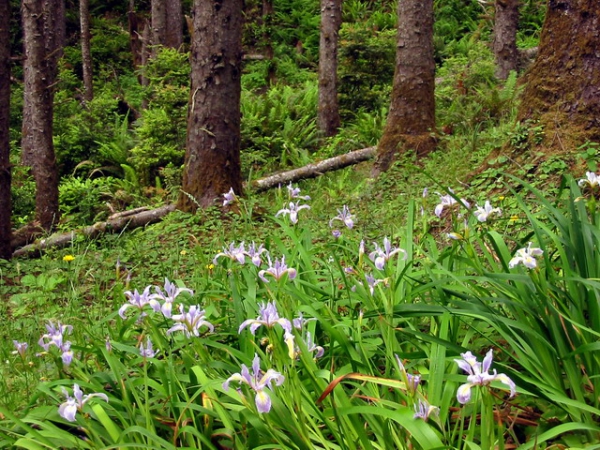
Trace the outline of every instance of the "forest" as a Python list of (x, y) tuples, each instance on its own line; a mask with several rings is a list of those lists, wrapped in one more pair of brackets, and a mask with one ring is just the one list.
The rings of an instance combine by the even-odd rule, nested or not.
[(598, 154), (600, 147), (600, 5), (593, 0), (0, 0), (0, 299), (0, 448), (380, 449), (551, 449), (600, 447), (600, 356), (600, 231)]

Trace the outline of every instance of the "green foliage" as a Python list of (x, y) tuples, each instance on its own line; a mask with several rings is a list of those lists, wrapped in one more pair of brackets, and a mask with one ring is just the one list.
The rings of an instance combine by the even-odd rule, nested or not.
[(59, 189), (59, 201), (61, 213), (77, 223), (89, 224), (106, 217), (108, 210), (105, 203), (114, 197), (113, 191), (116, 191), (115, 186), (115, 181), (112, 177), (90, 178), (83, 179), (74, 177), (69, 177), (61, 182)]
[(275, 163), (279, 166), (295, 165), (304, 165), (308, 160), (309, 151), (316, 149), (318, 138), (316, 123), (316, 115), (318, 95), (318, 90), (315, 83), (307, 83), (299, 88), (283, 85), (273, 86), (268, 92), (261, 96), (243, 92), (241, 101), (242, 123), (242, 161), (244, 169), (262, 173), (271, 164)]
[(345, 24), (340, 31), (340, 40), (339, 55), (340, 61), (339, 76), (339, 91), (340, 113), (347, 118), (352, 117), (359, 110), (373, 111), (389, 106), (389, 98), (395, 66), (396, 44), (396, 34), (395, 30), (383, 31), (375, 31), (367, 25), (361, 24)]

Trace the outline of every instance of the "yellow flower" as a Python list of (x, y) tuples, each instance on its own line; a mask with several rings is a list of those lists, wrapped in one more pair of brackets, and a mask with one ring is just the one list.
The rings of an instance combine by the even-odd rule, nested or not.
[(510, 222), (515, 222), (520, 219), (519, 218), (517, 215), (516, 215), (514, 215), (510, 217)]
[(505, 198), (505, 196), (499, 196), (498, 199), (499, 201), (503, 201)]
[(211, 263), (211, 264), (206, 265), (206, 269), (209, 269), (207, 270), (212, 271), (215, 267), (215, 265)]
[(73, 261), (75, 258), (75, 256), (68, 254), (70, 255), (66, 255), (63, 257), (63, 261), (68, 262)]
[(180, 252), (180, 256), (181, 255), (183, 256), (187, 254), (187, 251), (185, 250), (181, 250)]

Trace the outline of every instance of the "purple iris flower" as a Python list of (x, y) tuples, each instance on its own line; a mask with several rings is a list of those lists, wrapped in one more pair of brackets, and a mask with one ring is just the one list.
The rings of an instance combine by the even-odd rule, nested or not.
[(152, 358), (157, 354), (159, 353), (159, 350), (154, 351), (152, 342), (149, 336), (148, 335), (145, 346), (143, 342), (140, 342), (139, 349), (140, 355), (144, 358)]
[(369, 258), (373, 261), (377, 269), (382, 270), (384, 267), (386, 262), (394, 255), (398, 253), (403, 253), (403, 259), (407, 259), (407, 252), (400, 248), (396, 247), (392, 247), (391, 242), (386, 236), (383, 242), (383, 248), (379, 247), (379, 245), (375, 242), (375, 250), (369, 254)]
[(227, 193), (222, 194), (224, 198), (223, 205), (223, 207), (227, 206), (237, 201), (237, 197), (234, 192), (232, 187)]
[(205, 319), (205, 311), (201, 309), (199, 305), (194, 305), (190, 306), (188, 312), (186, 313), (183, 305), (179, 305), (180, 314), (173, 315), (172, 318), (177, 323), (167, 331), (167, 334), (177, 331), (183, 331), (189, 339), (193, 335), (198, 337), (200, 334), (200, 328), (206, 326), (212, 333), (214, 330), (214, 326)]
[(159, 287), (155, 287), (156, 292), (157, 293), (150, 297), (157, 299), (161, 299), (165, 302), (160, 306), (160, 310), (166, 318), (170, 318), (172, 314), (172, 306), (176, 298), (182, 293), (187, 292), (190, 296), (194, 294), (193, 290), (184, 287), (182, 288), (178, 287), (175, 283), (170, 282), (167, 278), (165, 278), (164, 291)]
[[(141, 294), (136, 288), (133, 292), (127, 291), (124, 293), (128, 300), (128, 302), (121, 306), (118, 312), (121, 317), (125, 320), (125, 312), (128, 308), (133, 307), (139, 309), (141, 312), (145, 306), (148, 305), (155, 311), (160, 310), (160, 304), (155, 298), (155, 294), (150, 294), (150, 290), (151, 286), (147, 286)], [(142, 317), (146, 314), (142, 312)]]
[(276, 386), (280, 386), (285, 380), (284, 376), (273, 369), (269, 369), (265, 372), (261, 371), (260, 366), (260, 358), (256, 353), (252, 365), (252, 375), (246, 365), (242, 363), (240, 373), (235, 373), (226, 380), (223, 384), (223, 389), (228, 392), (230, 381), (236, 381), (247, 385), (256, 392), (255, 403), (259, 413), (268, 413), (271, 408), (271, 400), (268, 394), (265, 390), (267, 388), (272, 389), (271, 383), (275, 381)]
[(278, 324), (286, 331), (290, 334), (292, 325), (288, 319), (282, 318), (279, 316), (275, 302), (269, 302), (265, 304), (262, 302), (259, 306), (259, 317), (256, 319), (249, 319), (243, 322), (240, 326), (238, 332), (239, 333), (248, 326), (250, 326), (250, 332), (254, 335), (257, 329), (261, 326), (265, 326), (271, 328)]
[(62, 390), (67, 400), (59, 406), (58, 412), (60, 416), (69, 421), (72, 422), (76, 421), (76, 413), (82, 410), (83, 407), (91, 398), (96, 397), (100, 398), (107, 402), (108, 402), (108, 397), (102, 393), (96, 393), (84, 395), (78, 384), (74, 384), (73, 391), (73, 398), (68, 394), (67, 390), (63, 387)]
[(352, 229), (354, 225), (354, 215), (351, 214), (349, 209), (345, 204), (342, 209), (338, 211), (338, 215), (331, 219), (329, 223), (330, 228), (333, 227), (333, 221), (340, 221), (344, 223), (347, 228)]
[(296, 198), (301, 199), (306, 201), (311, 199), (311, 197), (307, 195), (306, 196), (302, 196), (300, 195), (301, 189), (296, 187), (296, 188), (293, 187), (291, 181), (290, 183), (287, 187), (289, 196), (291, 198)]
[(17, 340), (13, 340), (13, 343), (15, 347), (16, 351), (16, 353), (18, 353), (22, 359), (25, 359), (27, 348), (28, 350), (28, 343), (24, 342), (18, 342)]
[(477, 385), (482, 386), (488, 386), (492, 381), (497, 380), (509, 387), (510, 391), (510, 398), (516, 394), (516, 385), (506, 374), (498, 374), (495, 369), (492, 375), (489, 372), (493, 359), (493, 350), (490, 349), (484, 358), (482, 363), (477, 361), (477, 359), (470, 351), (461, 354), (462, 359), (455, 359), (455, 361), (461, 369), (468, 373), (467, 382), (459, 387), (457, 393), (457, 398), (460, 404), (465, 404), (470, 400), (472, 387)]
[(278, 217), (280, 215), (290, 215), (290, 221), (295, 225), (298, 221), (298, 212), (303, 209), (310, 209), (310, 205), (300, 205), (299, 202), (293, 203), (295, 202), (289, 202), (288, 208), (283, 208), (276, 213), (275, 217)]
[(414, 405), (415, 413), (413, 417), (415, 418), (420, 418), (427, 421), (429, 417), (432, 413), (437, 414), (439, 413), (439, 408), (435, 406), (430, 405), (426, 400), (419, 399), (417, 404)]
[[(449, 189), (450, 194), (444, 195), (437, 193), (440, 198), (440, 202), (435, 208), (434, 212), (437, 217), (441, 217), (444, 208), (455, 205), (455, 204), (459, 203), (453, 195), (454, 191), (451, 189)], [(460, 199), (460, 203), (467, 208), (470, 208), (470, 204), (464, 199)]]
[(245, 258), (246, 254), (245, 249), (244, 242), (241, 242), (239, 246), (236, 247), (234, 241), (229, 245), (229, 249), (223, 247), (223, 252), (219, 253), (214, 257), (213, 262), (216, 266), (219, 258), (223, 256), (232, 260), (237, 260), (241, 264), (245, 264)]
[(274, 264), (271, 260), (270, 256), (267, 256), (269, 267), (265, 270), (259, 271), (258, 275), (265, 283), (269, 283), (269, 280), (265, 279), (265, 275), (269, 275), (273, 277), (278, 280), (285, 274), (287, 274), (289, 279), (292, 280), (296, 277), (297, 273), (296, 269), (292, 268), (288, 268), (285, 262), (285, 255), (280, 259), (275, 259)]
[(250, 257), (253, 264), (258, 267), (262, 264), (261, 255), (266, 252), (268, 255), (268, 251), (264, 247), (262, 243), (257, 247), (255, 243), (253, 242), (248, 248), (248, 250), (244, 253), (249, 257)]

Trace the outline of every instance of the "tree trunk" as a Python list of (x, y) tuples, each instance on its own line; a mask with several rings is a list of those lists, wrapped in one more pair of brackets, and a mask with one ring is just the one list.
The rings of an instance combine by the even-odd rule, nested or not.
[(80, 26), (81, 40), (82, 62), (84, 89), (84, 99), (88, 102), (92, 101), (93, 97), (93, 87), (92, 64), (92, 60), (90, 46), (90, 42), (91, 38), (90, 29), (89, 0), (80, 0)]
[(53, 85), (57, 72), (57, 61), (62, 49), (52, 47), (62, 41), (60, 27), (57, 23), (57, 30), (53, 30), (50, 24), (59, 20), (62, 1), (57, 0), (52, 5), (49, 1), (37, 0), (23, 0), (22, 11), (25, 56), (24, 67), (24, 105), (22, 139), (23, 163), (31, 166), (36, 185), (36, 218), (44, 229), (49, 230), (59, 221), (58, 196), (58, 185), (59, 179), (53, 144)]
[(522, 121), (530, 119), (537, 121), (544, 131), (545, 138), (541, 145), (548, 149), (565, 147), (574, 148), (587, 141), (600, 142), (600, 3), (596, 0), (549, 0), (547, 13), (541, 36), (538, 55), (535, 62), (526, 74), (526, 84), (517, 118)]
[(164, 45), (167, 47), (179, 50), (182, 46), (183, 42), (183, 18), (181, 0), (167, 0), (166, 5), (166, 36)]
[(0, 259), (10, 259), (12, 254), (11, 241), (11, 176), (9, 138), (10, 85), (10, 41), (9, 37), (10, 17), (10, 0), (0, 0)]
[(389, 169), (397, 151), (414, 150), (418, 156), (423, 156), (434, 150), (436, 145), (435, 130), (435, 101), (434, 96), (435, 78), (434, 74), (435, 70), (433, 42), (433, 0), (398, 0), (398, 26), (396, 64), (390, 108), (383, 135), (378, 145), (378, 154), (373, 171), (374, 176)]
[(240, 154), (240, 117), (242, 30), (242, 0), (224, 0), (217, 2), (202, 0), (194, 0), (193, 13), (194, 33), (191, 51), (191, 89), (188, 110), (188, 121), (185, 165), (181, 194), (178, 201), (178, 208), (188, 212), (214, 205), (231, 187), (238, 196), (242, 193)]
[(267, 76), (267, 81), (269, 85), (273, 85), (276, 81), (276, 63), (274, 59), (274, 53), (271, 36), (272, 35), (273, 17), (274, 11), (273, 0), (262, 0), (262, 7), (261, 18), (263, 30), (262, 36), (264, 45), (264, 56), (269, 62), (269, 66)]
[(516, 39), (519, 16), (519, 0), (495, 0), (495, 10), (494, 33), (493, 47), (496, 63), (496, 77), (501, 80), (506, 80), (510, 72), (517, 70), (519, 62), (519, 55), (516, 43)]
[(156, 56), (159, 50), (159, 46), (164, 46), (166, 41), (167, 30), (166, 7), (166, 0), (151, 0), (151, 42), (152, 46), (151, 51), (152, 58)]
[(319, 82), (318, 114), (317, 121), (320, 132), (325, 136), (332, 136), (336, 134), (340, 124), (340, 119), (337, 92), (337, 63), (338, 37), (339, 31), (342, 21), (342, 0), (321, 0), (321, 22), (319, 56), (319, 66), (318, 70)]
[[(128, 27), (130, 47), (134, 71), (138, 69), (141, 65), (142, 53), (142, 47), (141, 36), (139, 28), (139, 23), (138, 16), (135, 10), (135, 0), (129, 0), (128, 23)], [(140, 76), (138, 74), (138, 78), (141, 84)]]

